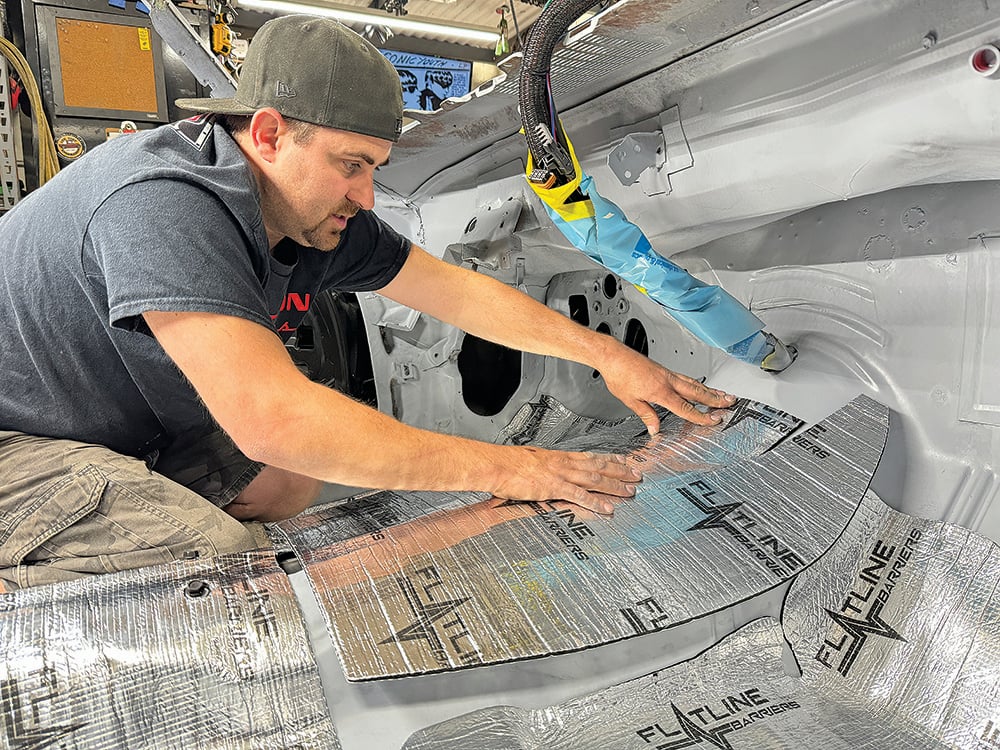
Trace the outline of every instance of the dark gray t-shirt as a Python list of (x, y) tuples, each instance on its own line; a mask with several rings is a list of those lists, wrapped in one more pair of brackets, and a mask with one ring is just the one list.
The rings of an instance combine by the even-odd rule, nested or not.
[(255, 180), (242, 152), (226, 132), (203, 116), (108, 142), (90, 152), (0, 218), (0, 320), (4, 329), (0, 360), (0, 429), (101, 444), (128, 455), (143, 456), (180, 433), (209, 426), (211, 422), (193, 390), (151, 335), (141, 316), (149, 310), (211, 312), (252, 320), (287, 337), (295, 330), (315, 296), (323, 290), (363, 291), (381, 288), (394, 278), (408, 256), (410, 243), (367, 210), (351, 219), (336, 251), (323, 252), (284, 241), (272, 258), (263, 226)]

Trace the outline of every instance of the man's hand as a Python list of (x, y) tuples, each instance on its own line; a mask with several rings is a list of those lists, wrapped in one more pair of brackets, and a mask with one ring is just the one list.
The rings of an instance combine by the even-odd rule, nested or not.
[(275, 522), (293, 517), (307, 508), (316, 500), (322, 488), (322, 481), (271, 466), (265, 466), (251, 482), (224, 510), (238, 520), (247, 521)]
[(498, 480), (491, 490), (496, 497), (522, 501), (541, 501), (564, 500), (596, 513), (612, 514), (614, 507), (608, 496), (619, 498), (634, 497), (637, 482), (641, 481), (641, 473), (627, 465), (623, 456), (612, 454), (567, 452), (528, 447), (506, 447), (504, 451), (504, 464), (498, 467)]
[(605, 363), (600, 369), (610, 392), (636, 413), (642, 420), (651, 435), (659, 431), (660, 421), (652, 405), (657, 404), (693, 423), (704, 425), (718, 424), (723, 417), (720, 413), (711, 411), (705, 412), (695, 408), (694, 403), (714, 408), (730, 407), (735, 401), (736, 397), (718, 390), (709, 388), (693, 378), (668, 370), (647, 357), (624, 346), (613, 346)]

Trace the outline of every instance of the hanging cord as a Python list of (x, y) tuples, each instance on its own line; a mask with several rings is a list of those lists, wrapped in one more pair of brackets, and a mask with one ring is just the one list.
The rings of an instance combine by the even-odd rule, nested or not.
[(35, 123), (38, 142), (38, 185), (42, 185), (56, 175), (60, 169), (52, 132), (44, 112), (42, 100), (38, 86), (26, 60), (19, 50), (7, 39), (0, 37), (0, 51), (14, 68), (29, 99)]
[(508, 3), (515, 30), (515, 36), (517, 43), (517, 49), (519, 50), (523, 49), (523, 41), (519, 27), (515, 8), (514, 4), (514, 0), (508, 0)]
[(574, 179), (575, 171), (567, 146), (568, 141), (559, 123), (551, 91), (549, 75), (552, 56), (556, 46), (570, 25), (595, 4), (595, 0), (553, 0), (548, 3), (531, 28), (525, 43), (519, 81), (518, 97), (524, 131), (534, 168), (528, 179), (539, 184), (564, 184)]

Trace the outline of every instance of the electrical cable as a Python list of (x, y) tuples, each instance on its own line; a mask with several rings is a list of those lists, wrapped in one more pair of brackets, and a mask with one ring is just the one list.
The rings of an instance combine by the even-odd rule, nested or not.
[(13, 43), (0, 36), (0, 50), (17, 73), (23, 87), (29, 98), (34, 119), (38, 141), (38, 181), (39, 187), (56, 175), (60, 168), (52, 131), (45, 114), (41, 95), (36, 81), (25, 58)]
[(573, 179), (575, 172), (568, 150), (568, 140), (562, 131), (551, 90), (550, 65), (555, 48), (565, 32), (586, 10), (597, 4), (598, 0), (553, 0), (548, 3), (531, 28), (523, 49), (522, 67), (519, 76), (518, 101), (522, 118), (523, 129), (534, 167), (529, 179), (543, 185), (554, 179), (555, 184), (565, 184)]

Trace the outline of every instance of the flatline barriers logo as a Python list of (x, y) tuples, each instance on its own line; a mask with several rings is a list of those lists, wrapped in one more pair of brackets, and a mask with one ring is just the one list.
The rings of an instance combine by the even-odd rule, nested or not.
[(482, 657), (458, 610), (471, 599), (470, 597), (454, 598), (439, 598), (441, 593), (436, 590), (445, 584), (435, 566), (426, 566), (415, 571), (411, 577), (399, 576), (397, 582), (415, 619), (389, 637), (381, 641), (380, 645), (418, 641), (424, 641), (441, 667), (452, 667), (455, 660), (463, 667), (482, 663)]
[(717, 529), (727, 532), (741, 546), (748, 550), (753, 557), (761, 562), (771, 573), (780, 578), (791, 576), (805, 564), (797, 553), (771, 533), (763, 533), (757, 528), (761, 520), (742, 510), (744, 502), (717, 503), (712, 499), (718, 492), (704, 480), (698, 480), (685, 486), (677, 487), (677, 492), (706, 516), (686, 530), (690, 532)]
[(760, 720), (791, 710), (800, 709), (800, 704), (792, 700), (775, 703), (761, 695), (759, 688), (751, 688), (736, 695), (724, 696), (717, 704), (701, 706), (683, 711), (672, 700), (669, 704), (678, 729), (670, 729), (671, 722), (659, 722), (636, 730), (635, 734), (649, 745), (655, 745), (655, 750), (677, 750), (698, 745), (717, 748), (721, 750), (734, 750), (727, 735), (742, 730)]
[(16, 678), (11, 677), (0, 681), (0, 717), (4, 730), (0, 737), (8, 743), (4, 746), (16, 750), (41, 750), (52, 747), (63, 738), (85, 726), (86, 722), (56, 724), (55, 717), (56, 707), (60, 694), (56, 670), (46, 665), (39, 670)]
[(823, 640), (814, 659), (828, 668), (835, 669), (846, 678), (872, 635), (890, 640), (906, 642), (906, 638), (882, 618), (882, 611), (888, 603), (899, 580), (922, 536), (921, 529), (913, 528), (902, 544), (890, 546), (881, 540), (875, 542), (853, 588), (846, 595), (839, 611), (825, 610), (842, 634), (839, 638), (829, 636)]
[(771, 428), (784, 435), (801, 425), (802, 421), (786, 412), (775, 409), (765, 404), (757, 403), (759, 410), (752, 407), (750, 401), (746, 399), (739, 399), (731, 408), (734, 414), (722, 431), (729, 430), (745, 420), (749, 419), (754, 420)]

